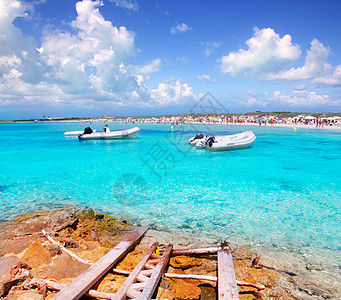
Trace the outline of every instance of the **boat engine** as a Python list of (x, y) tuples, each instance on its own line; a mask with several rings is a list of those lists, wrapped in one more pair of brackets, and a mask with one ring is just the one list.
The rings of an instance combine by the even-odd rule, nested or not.
[(203, 139), (204, 138), (204, 134), (201, 132), (200, 132), (196, 134), (193, 140), (199, 139)]
[(87, 127), (84, 129), (84, 133), (82, 134), (90, 134), (94, 131), (89, 127)]
[(210, 148), (211, 147), (215, 140), (215, 137), (213, 135), (209, 134), (208, 134), (205, 139), (205, 143), (207, 146), (208, 144)]

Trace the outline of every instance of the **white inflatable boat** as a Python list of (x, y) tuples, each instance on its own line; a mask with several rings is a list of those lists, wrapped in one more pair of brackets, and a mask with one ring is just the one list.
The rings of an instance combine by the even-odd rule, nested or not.
[(85, 131), (67, 131), (69, 132), (64, 132), (64, 135), (67, 136), (78, 136), (78, 135), (83, 133)]
[(219, 136), (207, 135), (204, 139), (199, 136), (195, 140), (195, 137), (189, 140), (189, 143), (193, 145), (198, 148), (205, 148), (212, 151), (221, 151), (246, 148), (252, 145), (256, 138), (255, 134), (251, 131), (247, 131), (232, 135)]
[(90, 129), (89, 131), (88, 127), (82, 133), (78, 135), (79, 140), (93, 140), (114, 139), (122, 139), (131, 138), (135, 136), (139, 133), (140, 133), (140, 128), (136, 127), (124, 130), (114, 131), (110, 131), (108, 127), (107, 127), (105, 131), (101, 132), (94, 132)]

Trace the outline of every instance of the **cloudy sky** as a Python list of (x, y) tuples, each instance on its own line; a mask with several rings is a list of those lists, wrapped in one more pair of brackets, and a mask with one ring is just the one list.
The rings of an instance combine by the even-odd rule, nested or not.
[(65, 0), (0, 0), (0, 119), (40, 118), (44, 115), (56, 117), (116, 115), (137, 115), (182, 113), (187, 112), (209, 91), (229, 112), (268, 111), (341, 111), (341, 2), (337, 0), (235, 1), (210, 1), (188, 0), (184, 1), (124, 0), (83, 1)]

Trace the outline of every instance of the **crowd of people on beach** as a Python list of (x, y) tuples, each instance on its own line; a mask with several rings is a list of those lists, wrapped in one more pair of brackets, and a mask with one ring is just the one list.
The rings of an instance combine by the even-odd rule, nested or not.
[(185, 116), (150, 117), (104, 118), (98, 118), (91, 120), (95, 122), (115, 122), (134, 123), (157, 123), (162, 124), (171, 123), (172, 125), (200, 123), (205, 124), (238, 124), (242, 125), (244, 124), (264, 126), (283, 125), (305, 126), (323, 127), (332, 126), (341, 128), (341, 116), (323, 117), (317, 117), (310, 115), (299, 115), (292, 117), (264, 116), (232, 115), (233, 116), (219, 115), (207, 115), (195, 116), (187, 115)]

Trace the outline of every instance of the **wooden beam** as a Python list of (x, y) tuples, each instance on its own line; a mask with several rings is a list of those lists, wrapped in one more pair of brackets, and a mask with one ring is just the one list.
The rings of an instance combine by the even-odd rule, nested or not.
[[(66, 287), (68, 285), (44, 279), (39, 279), (33, 278), (29, 284), (30, 285), (39, 287), (45, 285), (49, 288), (49, 289), (58, 291)], [(90, 290), (84, 294), (87, 296), (89, 296), (94, 298), (105, 299), (113, 299), (111, 298), (115, 295), (112, 293), (99, 292), (95, 290)]]
[(129, 289), (132, 285), (134, 283), (135, 283), (139, 274), (142, 270), (152, 254), (156, 249), (158, 245), (158, 243), (154, 243), (150, 248), (147, 253), (141, 260), (129, 276), (122, 285), (113, 298), (113, 299), (118, 300), (126, 299), (126, 296)]
[[(223, 249), (219, 246), (215, 246), (211, 247), (205, 247), (190, 249), (177, 249), (173, 250), (171, 256), (188, 255), (192, 255), (209, 254), (213, 254), (217, 253), (218, 250)], [(160, 250), (160, 253), (163, 253), (164, 251), (165, 250)]]
[[(218, 281), (217, 277), (213, 276), (206, 275), (186, 274), (165, 273), (164, 273), (163, 277), (173, 278), (184, 279), (191, 279), (204, 280), (216, 282)], [(265, 286), (261, 284), (252, 283), (238, 280), (236, 280), (237, 285), (240, 286), (250, 286), (258, 289), (261, 290), (265, 289)], [(117, 269), (113, 269), (113, 272), (124, 275), (129, 275), (132, 273), (129, 271)], [(143, 275), (148, 276), (152, 275), (152, 270), (144, 270), (140, 272), (139, 276)], [(145, 282), (144, 278), (140, 278), (143, 279), (140, 281)]]
[(65, 287), (52, 298), (54, 300), (63, 300), (68, 299), (77, 300), (89, 290), (101, 277), (113, 267), (113, 265), (119, 261), (139, 240), (144, 234), (148, 229), (141, 227), (131, 234), (125, 240), (121, 242), (104, 256), (91, 266)]
[[(204, 275), (186, 274), (185, 274), (166, 273), (162, 276), (170, 278), (187, 279), (205, 280), (210, 281), (217, 282), (217, 277), (213, 276)], [(242, 286), (251, 286), (261, 290), (265, 289), (265, 286), (261, 284), (250, 283), (248, 282), (236, 280), (237, 285)]]
[[(138, 276), (137, 279), (138, 281), (143, 282), (149, 279), (147, 276), (151, 276), (153, 270), (142, 270)], [(115, 273), (123, 275), (130, 275), (131, 273), (131, 271), (128, 271), (114, 268), (112, 271)]]
[(157, 287), (162, 275), (164, 272), (166, 268), (170, 258), (173, 245), (172, 247), (171, 243), (166, 249), (163, 254), (161, 259), (154, 269), (149, 281), (148, 281), (147, 285), (143, 291), (141, 297), (138, 299), (145, 300), (150, 300), (152, 297)]
[(233, 261), (230, 249), (222, 249), (218, 251), (218, 300), (232, 300), (239, 299), (239, 297), (237, 285), (234, 270)]

